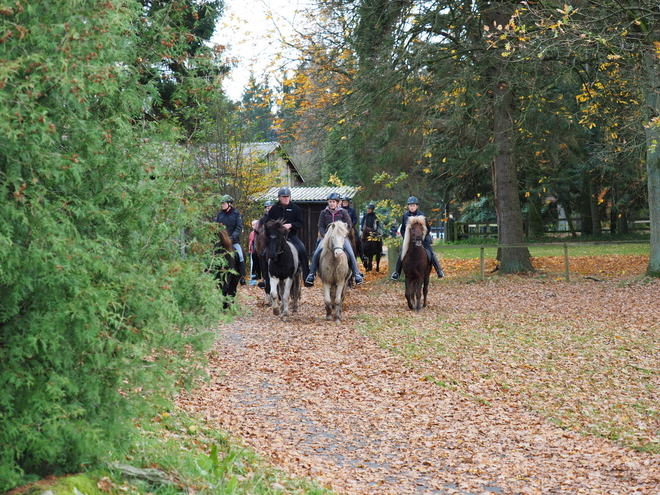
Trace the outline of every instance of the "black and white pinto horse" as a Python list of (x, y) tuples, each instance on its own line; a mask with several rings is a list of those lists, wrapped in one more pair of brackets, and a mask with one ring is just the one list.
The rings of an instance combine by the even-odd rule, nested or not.
[[(302, 264), (296, 248), (287, 238), (287, 231), (282, 220), (269, 220), (265, 225), (265, 233), (268, 244), (268, 268), (267, 273), (269, 278), (270, 292), (274, 315), (280, 315), (284, 318), (297, 311), (301, 291), (302, 271)], [(291, 311), (288, 309), (291, 304)]]
[(324, 290), (324, 300), (326, 311), (326, 320), (334, 319), (337, 323), (341, 322), (342, 312), (342, 306), (349, 280), (352, 275), (347, 255), (344, 249), (344, 243), (348, 233), (348, 225), (340, 220), (329, 225), (322, 242), (322, 249), (319, 261), (319, 270)]
[(405, 276), (405, 294), (409, 309), (419, 311), (422, 305), (422, 287), (423, 289), (423, 307), (427, 307), (427, 298), (431, 267), (426, 250), (423, 243), (427, 233), (426, 224), (426, 217), (421, 216), (412, 216), (408, 218), (401, 253), (402, 265), (402, 269)]
[(372, 271), (374, 257), (376, 265), (375, 269), (378, 273), (383, 246), (383, 242), (381, 237), (377, 232), (377, 231), (369, 227), (364, 227), (361, 236), (362, 247), (364, 255), (363, 258), (363, 264), (365, 268), (365, 271)]
[(226, 298), (222, 305), (225, 310), (230, 306), (230, 301), (235, 297), (240, 278), (239, 269), (240, 260), (237, 252), (234, 250), (232, 242), (226, 230), (219, 230), (218, 239), (214, 246), (212, 269), (218, 287)]

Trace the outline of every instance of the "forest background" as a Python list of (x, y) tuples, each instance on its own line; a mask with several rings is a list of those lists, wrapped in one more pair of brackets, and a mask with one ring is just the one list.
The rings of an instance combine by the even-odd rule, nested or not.
[[(223, 57), (224, 47), (208, 43), (224, 8), (221, 1), (159, 0), (58, 3), (17, 1), (0, 4), (0, 122), (3, 138), (0, 153), (0, 389), (0, 490), (52, 473), (74, 472), (131, 440), (134, 418), (196, 379), (188, 363), (203, 375), (204, 354), (212, 339), (206, 330), (223, 304), (210, 278), (199, 275), (218, 262), (208, 255), (217, 227), (212, 222), (220, 192), (234, 195), (248, 219), (257, 216), (262, 206), (247, 201), (274, 184), (266, 164), (237, 160), (244, 142), (277, 140), (289, 146), (309, 185), (341, 182), (359, 187), (358, 205), (377, 198), (382, 213), (394, 212), (412, 193), (422, 199), (422, 209), (461, 213), (466, 204), (494, 214), (502, 244), (518, 245), (542, 232), (543, 218), (559, 203), (567, 213), (580, 212), (582, 233), (599, 234), (606, 223), (611, 233), (625, 232), (630, 218), (650, 217), (651, 248), (647, 275), (660, 275), (659, 163), (660, 13), (652, 1), (495, 2), (319, 1), (307, 10), (295, 37), (283, 41), (298, 54), (295, 70), (273, 67), (276, 81), (253, 79), (238, 106), (223, 95), (220, 84), (233, 63)], [(502, 249), (499, 273), (532, 271), (526, 247)]]

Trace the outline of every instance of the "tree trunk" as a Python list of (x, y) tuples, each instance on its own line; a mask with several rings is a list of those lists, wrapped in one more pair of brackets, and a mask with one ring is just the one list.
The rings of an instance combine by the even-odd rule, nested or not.
[[(498, 150), (493, 163), (493, 184), (500, 245), (524, 244), (524, 228), (518, 189), (517, 170), (514, 149), (514, 137), (513, 130), (514, 126), (513, 111), (514, 105), (512, 93), (508, 83), (497, 68), (491, 70), (493, 77), (493, 141)], [(503, 274), (533, 272), (529, 251), (525, 246), (515, 248), (502, 248), (501, 255), (499, 273)]]
[(591, 229), (593, 234), (598, 235), (602, 234), (601, 220), (598, 199), (598, 190), (597, 185), (594, 178), (590, 173), (589, 182), (589, 204), (591, 213), (591, 217), (592, 227)]
[(650, 256), (646, 274), (655, 277), (660, 277), (660, 148), (660, 124), (651, 121), (660, 115), (660, 60), (657, 55), (654, 45), (649, 42), (644, 54), (649, 86), (646, 96), (646, 106), (649, 112), (647, 125), (645, 125), (646, 133), (647, 150), (646, 159), (648, 179), (648, 193), (650, 220)]

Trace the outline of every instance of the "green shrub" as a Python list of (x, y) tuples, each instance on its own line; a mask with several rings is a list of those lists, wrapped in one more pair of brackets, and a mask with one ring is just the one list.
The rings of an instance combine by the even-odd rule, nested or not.
[(205, 225), (193, 222), (185, 185), (172, 172), (179, 159), (156, 143), (170, 139), (165, 126), (141, 119), (153, 90), (127, 62), (139, 59), (131, 34), (142, 4), (127, 2), (15, 2), (1, 19), (6, 42), (0, 44), (0, 131), (4, 139), (0, 152), (0, 409), (0, 492), (16, 485), (27, 477), (75, 471), (107, 452), (108, 446), (130, 439), (131, 419), (150, 396), (169, 395), (173, 387), (194, 379), (210, 336), (205, 331), (221, 306), (212, 280), (203, 273), (203, 260), (190, 248), (184, 261), (179, 236), (185, 226), (203, 254), (209, 237)]

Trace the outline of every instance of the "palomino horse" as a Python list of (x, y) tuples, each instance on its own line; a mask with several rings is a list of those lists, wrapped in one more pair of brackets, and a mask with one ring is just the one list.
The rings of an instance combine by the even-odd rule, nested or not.
[(401, 251), (402, 265), (403, 272), (405, 276), (405, 294), (409, 309), (419, 311), (422, 304), (421, 298), (423, 285), (423, 307), (427, 307), (427, 299), (428, 289), (431, 267), (426, 250), (423, 245), (423, 241), (427, 233), (426, 224), (426, 217), (421, 216), (410, 216), (407, 221), (405, 234)]
[(334, 311), (334, 322), (341, 322), (342, 306), (348, 282), (352, 275), (349, 265), (348, 257), (344, 249), (344, 241), (348, 234), (348, 225), (340, 220), (329, 225), (322, 242), (322, 249), (319, 261), (319, 270), (323, 284), (326, 313), (326, 320), (331, 320)]
[(218, 232), (218, 241), (215, 243), (213, 256), (214, 276), (216, 282), (222, 293), (227, 299), (223, 304), (224, 310), (229, 307), (229, 300), (233, 298), (236, 294), (240, 278), (239, 271), (239, 260), (238, 253), (234, 250), (232, 242), (227, 232), (224, 228)]
[(371, 271), (373, 268), (373, 260), (375, 256), (376, 265), (375, 269), (378, 273), (383, 246), (383, 242), (382, 239), (375, 230), (369, 227), (364, 227), (361, 237), (362, 247), (364, 253), (363, 262), (366, 271)]
[(287, 238), (287, 231), (282, 220), (269, 220), (265, 225), (265, 232), (268, 243), (268, 268), (267, 273), (269, 277), (270, 291), (274, 315), (281, 314), (283, 318), (289, 316), (289, 301), (291, 298), (291, 312), (297, 312), (297, 308), (300, 297), (300, 291), (302, 276), (302, 265), (299, 259), (298, 252), (294, 245)]

